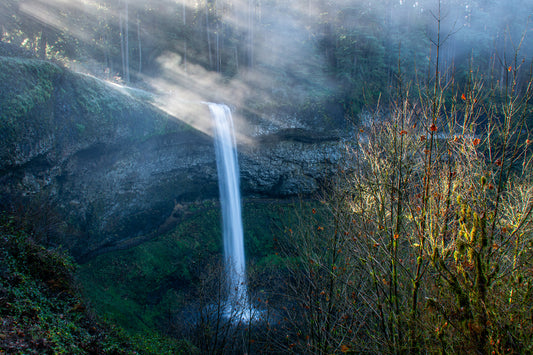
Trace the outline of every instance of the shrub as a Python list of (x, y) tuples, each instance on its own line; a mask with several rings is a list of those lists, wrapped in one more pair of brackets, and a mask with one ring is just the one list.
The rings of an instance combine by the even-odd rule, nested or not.
[[(476, 75), (472, 63), (469, 75), (463, 87), (454, 81), (444, 82), (440, 72), (438, 55), (434, 64), (435, 75), (431, 82), (416, 85), (415, 90), (400, 78), (396, 95), (388, 110), (389, 119), (373, 123), (359, 132), (358, 147), (347, 146), (347, 165), (354, 167), (353, 171), (341, 171), (324, 198), (329, 214), (327, 227), (316, 229), (314, 217), (302, 218), (291, 239), (300, 261), (293, 263), (295, 298), (302, 308), (293, 317), (316, 352), (384, 352), (499, 353), (532, 351), (533, 321), (531, 314), (533, 220), (533, 155), (529, 130), (532, 84), (531, 71), (527, 83), (519, 82), (523, 69), (518, 47), (513, 64), (504, 63), (507, 77), (504, 85), (492, 87)], [(352, 320), (348, 327), (332, 321), (346, 318)], [(442, 43), (436, 40), (437, 51)]]

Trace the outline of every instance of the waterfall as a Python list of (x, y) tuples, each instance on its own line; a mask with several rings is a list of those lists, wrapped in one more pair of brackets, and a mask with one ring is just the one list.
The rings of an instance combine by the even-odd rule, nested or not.
[(241, 202), (239, 184), (239, 170), (236, 146), (231, 112), (228, 106), (220, 104), (208, 103), (211, 114), (215, 124), (215, 145), (222, 215), (224, 246), (225, 265), (228, 285), (228, 296), (226, 313), (232, 316), (238, 313), (239, 317), (243, 317), (248, 306), (248, 301), (245, 268), (245, 256), (243, 238), (243, 231), (241, 211)]

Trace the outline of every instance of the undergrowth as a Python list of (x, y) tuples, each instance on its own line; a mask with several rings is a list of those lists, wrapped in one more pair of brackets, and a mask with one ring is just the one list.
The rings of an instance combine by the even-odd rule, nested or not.
[[(185, 206), (183, 212), (186, 217), (182, 220), (170, 231), (151, 240), (129, 249), (116, 251), (100, 255), (81, 265), (77, 273), (84, 293), (101, 315), (126, 328), (131, 334), (141, 334), (148, 330), (156, 330), (163, 334), (173, 333), (176, 328), (183, 328), (183, 321), (179, 315), (188, 307), (195, 307), (198, 300), (197, 289), (206, 270), (221, 262), (223, 246), (221, 226), (220, 206), (212, 201), (204, 201)], [(243, 222), (246, 253), (251, 288), (265, 289), (265, 281), (282, 265), (281, 256), (277, 255), (274, 235), (279, 235), (285, 219), (293, 213), (293, 204), (267, 200), (250, 200), (243, 203)]]
[(23, 354), (153, 354), (188, 352), (185, 344), (162, 338), (155, 333), (132, 337), (119, 327), (103, 321), (88, 307), (80, 295), (74, 278), (75, 264), (67, 254), (60, 250), (47, 249), (35, 242), (34, 238), (23, 231), (13, 228), (8, 217), (3, 217), (0, 232), (0, 353)]

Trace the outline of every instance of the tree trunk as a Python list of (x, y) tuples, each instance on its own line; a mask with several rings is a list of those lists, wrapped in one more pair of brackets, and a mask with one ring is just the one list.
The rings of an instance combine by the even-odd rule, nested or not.
[(121, 53), (122, 67), (122, 75), (124, 78), (126, 74), (125, 71), (126, 66), (125, 55), (124, 32), (124, 21), (122, 11), (119, 15), (120, 38)]
[(47, 38), (44, 28), (41, 32), (41, 36), (39, 46), (39, 58), (44, 59), (46, 59)]
[(209, 3), (210, 2), (206, 1), (205, 13), (206, 21), (206, 28), (207, 38), (208, 50), (209, 64), (210, 68), (213, 68), (213, 60), (211, 50), (211, 40), (210, 35), (209, 16)]
[(105, 67), (104, 69), (105, 79), (108, 80), (110, 79), (111, 64), (111, 59), (109, 53), (109, 47), (108, 49), (109, 43), (107, 33), (103, 33), (103, 52)]
[(141, 31), (141, 24), (139, 15), (137, 12), (137, 32), (138, 46), (139, 56), (138, 69), (138, 73), (141, 74), (142, 70), (142, 50)]
[(129, 19), (128, 12), (129, 14), (128, 5), (128, 0), (125, 0), (125, 70), (126, 82), (128, 83), (130, 82), (129, 63)]
[[(184, 71), (187, 72), (187, 40), (186, 35), (183, 40), (183, 61)], [(185, 0), (183, 0), (182, 5), (182, 17), (183, 27), (186, 28), (187, 22), (186, 9)]]
[(219, 26), (217, 23), (216, 40), (216, 62), (217, 72), (220, 73), (221, 69), (220, 49), (219, 27)]
[(250, 32), (249, 39), (249, 67), (253, 69), (254, 59), (254, 7), (253, 0), (249, 0), (248, 3), (248, 20), (249, 34)]

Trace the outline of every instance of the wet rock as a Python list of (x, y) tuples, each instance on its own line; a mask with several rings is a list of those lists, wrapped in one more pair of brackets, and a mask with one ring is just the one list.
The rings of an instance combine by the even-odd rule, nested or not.
[[(38, 60), (1, 58), (0, 64), (22, 76), (11, 78), (18, 83), (0, 82), (0, 102), (14, 102), (13, 106), (2, 106), (0, 153), (0, 202), (4, 210), (16, 210), (17, 205), (41, 215), (52, 208), (61, 221), (52, 236), (52, 242), (67, 247), (77, 256), (113, 243), (151, 233), (164, 226), (177, 203), (218, 197), (218, 189), (214, 145), (211, 137), (164, 113), (147, 102), (141, 101), (102, 82)], [(255, 137), (251, 144), (238, 145), (243, 196), (260, 196), (282, 197), (314, 193), (339, 162), (342, 144), (336, 135), (317, 134), (305, 129), (290, 129)]]

